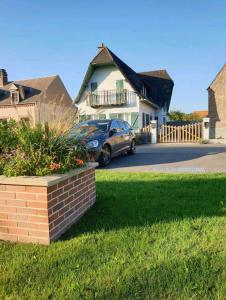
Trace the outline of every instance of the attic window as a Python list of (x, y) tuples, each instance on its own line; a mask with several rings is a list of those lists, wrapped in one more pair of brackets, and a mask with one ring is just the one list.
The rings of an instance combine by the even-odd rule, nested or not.
[(147, 96), (147, 86), (144, 84), (143, 83), (142, 90), (142, 94), (145, 96)]
[(12, 104), (18, 104), (19, 102), (19, 92), (18, 91), (15, 91), (11, 92), (11, 98)]

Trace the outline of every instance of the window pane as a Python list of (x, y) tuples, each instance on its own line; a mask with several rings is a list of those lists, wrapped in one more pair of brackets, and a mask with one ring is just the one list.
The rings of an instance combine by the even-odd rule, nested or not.
[(122, 80), (116, 80), (116, 89), (118, 90), (122, 90), (124, 87), (124, 81)]
[(100, 120), (105, 119), (106, 119), (106, 114), (99, 114), (99, 118)]
[(92, 82), (91, 85), (91, 92), (93, 92), (97, 90), (97, 82)]
[(114, 119), (118, 118), (118, 114), (116, 113), (113, 113), (109, 114), (109, 116), (110, 119)]

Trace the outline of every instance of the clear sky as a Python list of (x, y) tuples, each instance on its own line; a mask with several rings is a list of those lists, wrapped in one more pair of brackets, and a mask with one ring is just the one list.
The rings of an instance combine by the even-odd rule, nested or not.
[(96, 53), (98, 44), (103, 42), (117, 55), (136, 71), (145, 71), (159, 69), (167, 69), (175, 83), (171, 105), (171, 109), (178, 109), (188, 112), (194, 110), (207, 109), (207, 93), (206, 89), (218, 71), (226, 61), (226, 0), (220, 0), (133, 0), (114, 0), (110, 1), (96, 0), (64, 0), (0, 0), (0, 68), (6, 68), (11, 80), (32, 78), (59, 74), (73, 99), (75, 98), (89, 63)]

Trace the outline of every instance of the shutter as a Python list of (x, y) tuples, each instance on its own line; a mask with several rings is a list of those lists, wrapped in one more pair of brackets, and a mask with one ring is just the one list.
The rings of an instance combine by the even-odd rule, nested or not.
[(145, 126), (145, 113), (142, 113), (142, 128), (146, 127)]
[(131, 125), (134, 129), (138, 129), (138, 113), (136, 112), (132, 112), (131, 115)]

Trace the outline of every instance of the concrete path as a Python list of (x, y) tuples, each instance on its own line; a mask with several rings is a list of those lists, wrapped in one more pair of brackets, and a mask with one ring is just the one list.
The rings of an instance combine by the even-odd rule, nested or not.
[(146, 171), (172, 173), (189, 173), (220, 172), (226, 172), (226, 145), (213, 145), (191, 144), (158, 144), (154, 145), (147, 145), (137, 146), (137, 153), (131, 156), (125, 155), (113, 159), (109, 166), (104, 169), (115, 171), (119, 171), (146, 172)]

